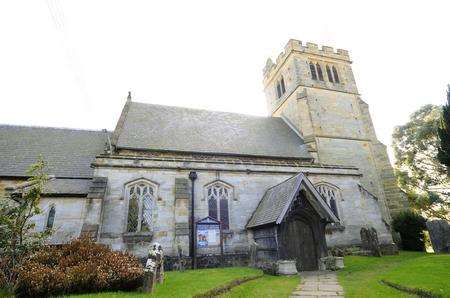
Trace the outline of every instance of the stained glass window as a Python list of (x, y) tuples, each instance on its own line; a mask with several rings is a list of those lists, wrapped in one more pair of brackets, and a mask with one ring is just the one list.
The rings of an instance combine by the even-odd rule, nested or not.
[(129, 202), (128, 209), (127, 228), (127, 232), (144, 232), (151, 231), (155, 200), (154, 195), (154, 188), (149, 183), (143, 182), (138, 182), (134, 184), (127, 187), (128, 191), (127, 190)]
[(338, 197), (340, 194), (338, 189), (328, 184), (323, 183), (321, 184), (316, 185), (316, 188), (321, 195), (323, 199), (330, 207), (334, 214), (338, 217), (338, 211), (337, 202)]
[(229, 229), (229, 203), (232, 193), (232, 189), (228, 186), (220, 182), (216, 182), (211, 185), (207, 186), (207, 192), (208, 208), (209, 216), (216, 219), (221, 221), (223, 229)]

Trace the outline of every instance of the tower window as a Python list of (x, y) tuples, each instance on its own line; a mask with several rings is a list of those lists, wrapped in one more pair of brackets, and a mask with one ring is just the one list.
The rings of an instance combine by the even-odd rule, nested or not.
[(47, 229), (51, 229), (53, 228), (55, 216), (56, 210), (54, 205), (52, 205), (49, 211), (47, 219), (46, 226)]
[(337, 70), (335, 66), (332, 66), (333, 76), (334, 76), (334, 80), (336, 83), (340, 83), (340, 81)]
[(309, 64), (311, 74), (311, 78), (314, 80), (317, 80), (317, 75), (315, 66), (311, 61)]
[(232, 195), (232, 188), (225, 184), (218, 181), (206, 187), (206, 191), (208, 203), (208, 212), (209, 216), (218, 220), (221, 221), (222, 227), (224, 229), (229, 229), (229, 202)]
[(281, 76), (281, 77), (277, 83), (276, 87), (277, 97), (277, 98), (281, 98), (285, 93), (286, 91), (285, 84), (283, 76)]
[(332, 83), (334, 82), (330, 67), (327, 65), (326, 68), (327, 75), (329, 82), (333, 82)]
[(324, 81), (323, 73), (320, 65), (317, 62), (316, 66), (317, 70), (318, 78), (320, 81)]
[(284, 94), (286, 92), (284, 79), (282, 76), (280, 82), (282, 94)]

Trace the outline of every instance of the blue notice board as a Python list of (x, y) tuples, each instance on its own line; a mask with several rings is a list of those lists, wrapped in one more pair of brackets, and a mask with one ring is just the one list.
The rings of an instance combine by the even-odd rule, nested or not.
[(206, 248), (210, 246), (219, 246), (221, 243), (220, 239), (221, 235), (220, 230), (220, 221), (208, 216), (209, 217), (204, 218), (196, 222), (197, 238), (197, 248)]

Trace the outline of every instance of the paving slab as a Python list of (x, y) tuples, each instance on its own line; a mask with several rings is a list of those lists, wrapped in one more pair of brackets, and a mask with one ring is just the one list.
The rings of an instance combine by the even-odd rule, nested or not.
[(291, 296), (292, 298), (311, 297), (344, 297), (344, 292), (342, 287), (340, 286), (335, 272), (327, 271), (310, 271), (306, 272), (300, 272), (301, 280), (300, 284), (294, 291)]

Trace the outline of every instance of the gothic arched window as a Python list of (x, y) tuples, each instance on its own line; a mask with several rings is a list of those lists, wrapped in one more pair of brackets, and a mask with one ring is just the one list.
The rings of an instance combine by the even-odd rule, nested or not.
[(334, 82), (330, 67), (327, 65), (326, 68), (327, 75), (329, 82), (333, 82), (332, 83)]
[(47, 229), (51, 229), (53, 228), (55, 216), (56, 210), (54, 205), (53, 204), (50, 208), (47, 218), (46, 227)]
[(317, 70), (318, 78), (320, 81), (324, 81), (323, 73), (320, 65), (319, 64), (318, 62), (316, 65)]
[(335, 66), (332, 66), (333, 76), (334, 76), (334, 80), (336, 83), (340, 83), (340, 81), (337, 70)]
[(338, 199), (340, 196), (340, 192), (338, 188), (327, 183), (320, 183), (315, 186), (318, 191), (321, 195), (323, 199), (328, 205), (336, 216), (337, 217), (339, 218), (338, 208), (337, 203), (338, 205)]
[(314, 80), (317, 80), (317, 75), (315, 66), (311, 61), (309, 64), (311, 74), (311, 78)]
[(211, 184), (206, 187), (206, 194), (208, 202), (208, 212), (209, 216), (218, 220), (221, 221), (223, 229), (229, 229), (229, 202), (232, 197), (232, 188), (224, 183), (218, 181)]
[(152, 225), (153, 214), (154, 210), (156, 193), (156, 187), (145, 180), (141, 180), (127, 186), (126, 188), (126, 192), (128, 199), (127, 232), (146, 232), (151, 231)]

